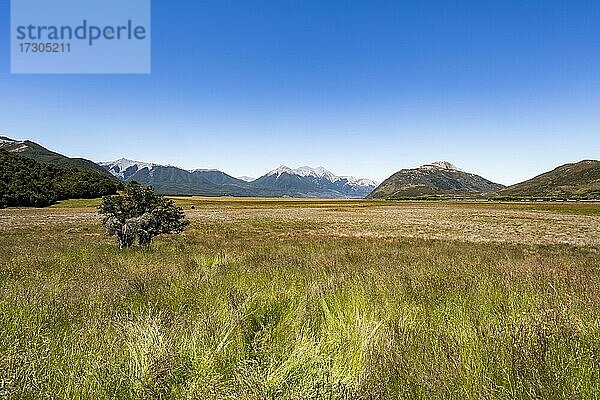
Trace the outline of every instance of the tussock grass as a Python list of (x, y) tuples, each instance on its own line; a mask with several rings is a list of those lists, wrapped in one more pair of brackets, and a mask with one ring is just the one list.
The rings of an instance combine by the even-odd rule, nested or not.
[[(234, 202), (213, 200), (196, 202), (196, 210), (189, 214), (192, 223), (183, 235), (159, 238), (151, 247), (122, 250), (104, 235), (92, 209), (61, 207), (45, 210), (6, 210), (1, 212), (0, 245), (0, 380), (5, 380), (1, 395), (11, 398), (109, 398), (294, 399), (455, 398), (486, 399), (573, 398), (592, 399), (600, 397), (600, 258), (596, 239), (585, 236), (577, 245), (570, 239), (599, 222), (593, 214), (582, 216), (548, 210), (495, 208), (488, 205), (396, 204), (325, 202)], [(538, 227), (497, 236), (492, 241), (470, 234), (461, 238), (460, 223), (438, 237), (431, 237), (427, 223), (448, 216), (448, 210), (477, 218), (484, 233), (507, 223)], [(406, 220), (407, 213), (418, 213), (419, 219)]]

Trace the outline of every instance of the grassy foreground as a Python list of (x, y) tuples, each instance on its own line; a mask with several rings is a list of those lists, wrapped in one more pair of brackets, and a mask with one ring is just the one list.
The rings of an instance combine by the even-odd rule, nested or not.
[(105, 236), (94, 212), (94, 201), (72, 201), (45, 210), (13, 209), (0, 211), (0, 398), (195, 398), (202, 399), (413, 398), (500, 399), (549, 398), (593, 399), (600, 398), (600, 205), (397, 203), (335, 201), (284, 201), (179, 199), (192, 223), (183, 235), (159, 238), (149, 247), (119, 251), (114, 240)]

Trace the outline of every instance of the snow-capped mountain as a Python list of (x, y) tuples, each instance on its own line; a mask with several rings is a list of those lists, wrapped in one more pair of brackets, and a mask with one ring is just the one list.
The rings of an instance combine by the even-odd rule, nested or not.
[(223, 172), (213, 169), (206, 169), (186, 170), (172, 166), (166, 166), (153, 163), (136, 161), (123, 158), (118, 160), (98, 163), (116, 177), (125, 182), (134, 180), (142, 184), (154, 186), (158, 192), (168, 194), (181, 194), (218, 196), (223, 195), (269, 197), (316, 197), (339, 198), (361, 198), (370, 193), (377, 185), (374, 181), (367, 179), (358, 179), (347, 176), (337, 176), (323, 167), (313, 168), (305, 166), (294, 169), (284, 166), (275, 169), (257, 179), (247, 177), (235, 178)]
[(116, 177), (124, 181), (129, 181), (131, 177), (141, 170), (146, 169), (150, 172), (157, 164), (135, 161), (123, 158), (120, 159), (115, 161), (103, 162), (99, 162), (98, 164), (103, 167)]
[(226, 195), (245, 196), (247, 191), (246, 182), (235, 178), (215, 169), (204, 169), (186, 170), (178, 167), (153, 163), (136, 161), (123, 158), (118, 160), (98, 163), (116, 177), (125, 182), (136, 181), (141, 184), (153, 186), (159, 193), (168, 194), (221, 196)]
[(282, 165), (252, 182), (256, 188), (269, 188), (274, 191), (278, 191), (291, 196), (315, 197), (354, 198), (364, 197), (372, 191), (378, 184), (370, 179), (358, 179), (348, 176), (337, 176), (323, 167), (314, 168), (305, 166), (294, 169)]
[(284, 173), (298, 175), (304, 177), (319, 179), (325, 179), (332, 183), (340, 181), (345, 181), (356, 186), (376, 186), (378, 182), (368, 179), (360, 179), (350, 176), (337, 176), (323, 167), (312, 168), (307, 166), (303, 166), (295, 169), (292, 169), (286, 166), (281, 166), (267, 173), (266, 176), (271, 176), (275, 175), (279, 176)]

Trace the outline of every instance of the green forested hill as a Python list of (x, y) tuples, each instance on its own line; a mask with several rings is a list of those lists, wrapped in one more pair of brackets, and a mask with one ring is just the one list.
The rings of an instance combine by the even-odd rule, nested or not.
[(108, 177), (112, 180), (117, 181), (110, 173), (100, 166), (89, 160), (81, 158), (71, 158), (52, 151), (34, 142), (27, 140), (21, 141), (2, 136), (0, 136), (0, 149), (15, 153), (25, 157), (31, 158), (41, 163), (48, 164), (52, 164), (60, 167), (72, 169), (77, 169), (81, 171), (94, 172)]
[(94, 198), (116, 193), (120, 185), (110, 178), (95, 172), (91, 172), (59, 167), (51, 164), (44, 164), (23, 156), (0, 149), (0, 208), (11, 206), (27, 206), (42, 207), (50, 205), (60, 200), (72, 198)]

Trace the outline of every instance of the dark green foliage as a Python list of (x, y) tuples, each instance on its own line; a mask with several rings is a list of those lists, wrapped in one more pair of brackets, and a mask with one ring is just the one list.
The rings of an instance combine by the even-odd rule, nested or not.
[(116, 193), (120, 186), (109, 178), (94, 172), (87, 172), (59, 167), (49, 164), (42, 164), (32, 159), (2, 150), (0, 150), (0, 208), (12, 206), (21, 206), (44, 207), (55, 203), (60, 200), (75, 198), (95, 198)]
[(161, 234), (181, 233), (188, 222), (181, 207), (176, 207), (173, 201), (155, 194), (152, 187), (145, 187), (135, 182), (131, 182), (126, 187), (124, 193), (120, 195), (104, 197), (98, 209), (103, 218), (103, 224), (109, 234), (116, 236), (122, 249), (130, 247), (137, 238), (140, 245), (149, 245), (153, 238)]

